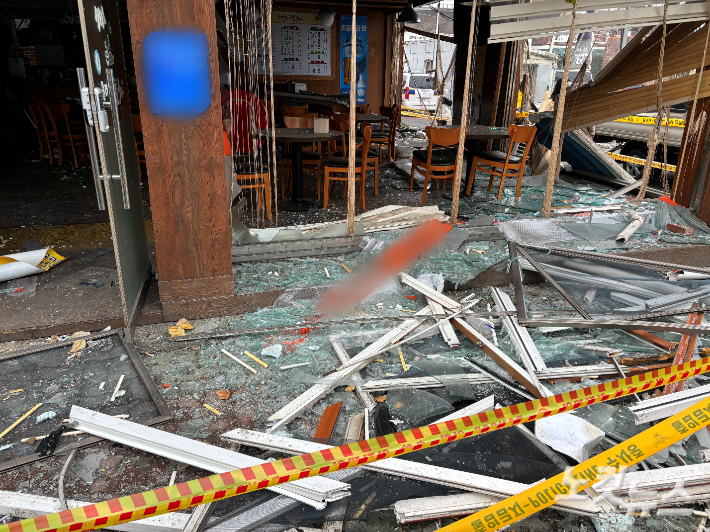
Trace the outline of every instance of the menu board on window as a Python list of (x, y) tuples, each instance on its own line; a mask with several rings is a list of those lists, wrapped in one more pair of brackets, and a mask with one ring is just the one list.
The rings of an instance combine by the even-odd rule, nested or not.
[[(331, 29), (322, 25), (316, 13), (296, 13), (272, 12), (272, 30), (273, 40), (272, 47), (273, 75), (300, 76), (331, 76)], [(269, 52), (263, 49), (259, 55), (258, 68), (259, 74), (268, 74), (269, 66), (268, 57), (263, 57)]]

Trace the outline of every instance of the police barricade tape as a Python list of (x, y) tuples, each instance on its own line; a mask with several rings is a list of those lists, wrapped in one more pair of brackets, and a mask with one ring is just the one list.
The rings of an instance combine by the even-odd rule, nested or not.
[[(641, 124), (652, 125), (655, 123), (656, 117), (654, 116), (650, 116), (646, 117), (642, 116), (629, 116), (613, 120), (616, 122), (620, 122)], [(685, 127), (685, 119), (667, 119), (663, 118), (661, 122), (662, 127), (667, 125), (671, 127)]]
[(710, 371), (710, 357), (552, 396), (456, 419), (284, 459), (185, 482), (90, 505), (0, 525), (0, 532), (73, 532), (113, 526), (191, 507), (300, 479), (349, 468), (497, 430), (658, 387)]
[(710, 424), (710, 398), (706, 397), (681, 412), (576, 466), (568, 468), (565, 472), (540, 482), (528, 489), (450, 525), (441, 528), (439, 532), (491, 532), (508, 526), (560, 501), (577, 494), (580, 489), (584, 489), (595, 484), (617, 486), (621, 486), (623, 475), (628, 467), (641, 461)]
[[(638, 158), (611, 152), (605, 152), (613, 159), (619, 161), (631, 163), (640, 165), (645, 167), (645, 160)], [(659, 162), (653, 161), (652, 163), (652, 167), (661, 170), (664, 168), (664, 164)], [(669, 172), (676, 172), (676, 165), (666, 164), (665, 166)]]

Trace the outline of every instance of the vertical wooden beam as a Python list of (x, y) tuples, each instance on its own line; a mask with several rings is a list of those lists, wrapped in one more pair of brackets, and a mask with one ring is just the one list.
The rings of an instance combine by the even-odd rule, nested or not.
[[(348, 189), (347, 204), (347, 228), (349, 236), (354, 237), (355, 197), (355, 170), (356, 138), (355, 134), (356, 124), (356, 66), (357, 48), (356, 29), (357, 23), (356, 18), (357, 0), (352, 0), (351, 38), (350, 85), (349, 131)], [(363, 158), (367, 154), (363, 154)]]
[(577, 2), (574, 0), (572, 15), (572, 20), (566, 49), (563, 74), (561, 82), (561, 89), (558, 101), (555, 107), (555, 118), (552, 143), (549, 160), (550, 161), (548, 172), (542, 218), (548, 218), (550, 213), (555, 179), (559, 172), (558, 154), (560, 150), (562, 122), (567, 88), (572, 49), (574, 40), (577, 8)]
[(462, 110), (460, 128), (459, 141), (456, 160), (456, 166), (452, 189), (452, 203), (450, 225), (455, 226), (457, 220), (459, 201), (459, 197), (463, 164), (464, 147), (467, 133), (469, 90), (470, 85), (471, 67), (473, 52), (473, 46), (475, 27), (477, 0), (473, 0), (471, 16), (465, 77)]
[(399, 41), (398, 52), (398, 72), (397, 83), (398, 97), (394, 101), (398, 101), (400, 106), (403, 106), (403, 75), (404, 53), (404, 41), (405, 25), (400, 23), (399, 28), (398, 37)]
[[(222, 135), (216, 27), (213, 0), (128, 0), (128, 10), (147, 163), (159, 280), (159, 291), (165, 317), (170, 320), (183, 316), (198, 317), (223, 314), (232, 307), (234, 299), (234, 283), (231, 261), (231, 237)], [(196, 31), (207, 36), (210, 89), (210, 106), (202, 115), (183, 119), (152, 114), (146, 85), (146, 74), (143, 69), (145, 39), (153, 32), (171, 30)]]

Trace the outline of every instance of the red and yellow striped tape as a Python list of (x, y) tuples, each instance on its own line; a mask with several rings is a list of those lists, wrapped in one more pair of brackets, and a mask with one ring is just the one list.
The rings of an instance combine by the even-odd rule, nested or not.
[(265, 488), (397, 456), (414, 451), (532, 421), (559, 413), (655, 388), (710, 371), (710, 357), (699, 360), (553, 396), (461, 418), (302, 455), (198, 479), (81, 507), (1, 525), (0, 532), (73, 532), (106, 527), (167, 513)]

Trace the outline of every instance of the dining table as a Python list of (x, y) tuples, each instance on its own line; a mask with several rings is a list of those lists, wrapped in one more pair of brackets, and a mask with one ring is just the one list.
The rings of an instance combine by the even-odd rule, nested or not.
[(303, 179), (302, 148), (303, 144), (310, 144), (316, 142), (326, 142), (335, 140), (341, 136), (341, 132), (331, 131), (324, 133), (315, 133), (313, 128), (275, 128), (271, 129), (263, 129), (258, 131), (258, 137), (263, 138), (270, 139), (273, 133), (276, 142), (283, 143), (290, 143), (292, 148), (291, 154), (293, 178), (293, 188), (292, 199), (281, 207), (285, 210), (291, 212), (306, 212), (315, 206), (315, 203), (305, 200), (303, 196)]
[(356, 122), (380, 123), (389, 122), (390, 118), (386, 116), (378, 114), (356, 114)]

